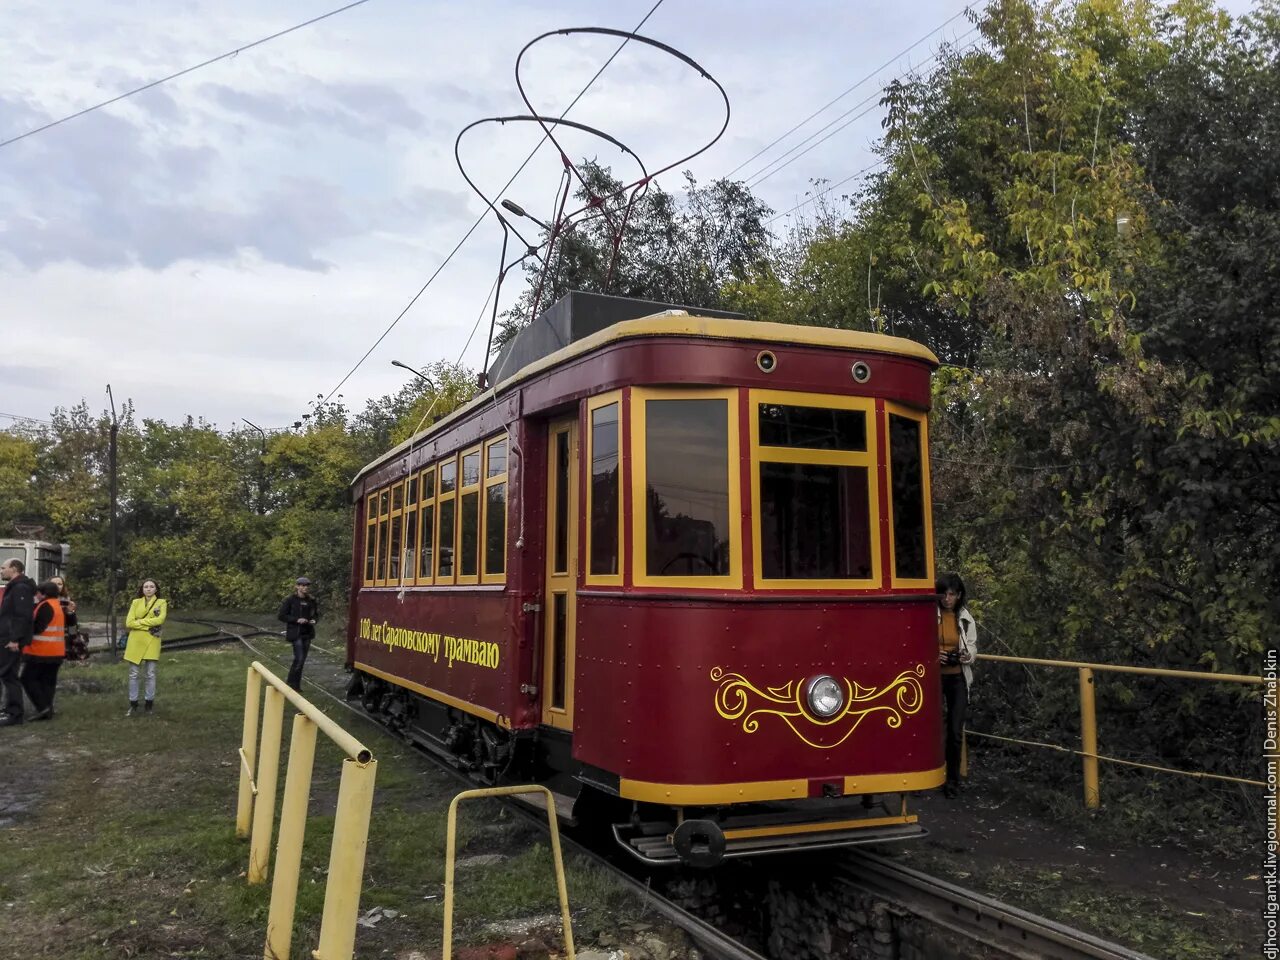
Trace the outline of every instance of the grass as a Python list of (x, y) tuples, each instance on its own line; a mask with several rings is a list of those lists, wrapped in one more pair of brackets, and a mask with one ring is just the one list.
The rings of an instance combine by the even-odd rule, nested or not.
[[(0, 731), (8, 776), (0, 791), (0, 906), (9, 943), (21, 943), (29, 960), (165, 957), (231, 958), (261, 954), (269, 900), (269, 885), (251, 887), (246, 883), (247, 843), (233, 837), (245, 671), (249, 660), (236, 645), (179, 652), (160, 660), (156, 715), (125, 719), (124, 666), (100, 659), (62, 668), (56, 720)], [(404, 948), (438, 949), (442, 924), (446, 802), (459, 787), (423, 765), (422, 760), (336, 707), (336, 718), (372, 747), (379, 764), (361, 910), (382, 906), (398, 913), (356, 933), (359, 956)], [(493, 920), (558, 913), (550, 858), (544, 838), (493, 803), (469, 808), (460, 825), (459, 855), (498, 849), (511, 855), (503, 863), (459, 871), (455, 928), (459, 942), (486, 941), (485, 926)], [(308, 958), (317, 941), (341, 756), (322, 735), (317, 751), (292, 957)], [(568, 881), (577, 937), (586, 942), (619, 915), (640, 915), (643, 907), (610, 877), (570, 857)], [(5, 824), (5, 812), (19, 807), (34, 800), (33, 808)]]

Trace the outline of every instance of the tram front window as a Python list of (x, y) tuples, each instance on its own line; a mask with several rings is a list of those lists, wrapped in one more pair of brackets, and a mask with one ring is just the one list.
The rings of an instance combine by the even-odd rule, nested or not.
[(873, 407), (868, 400), (761, 391), (754, 394), (757, 444), (753, 466), (758, 503), (758, 569), (761, 583), (822, 588), (872, 584), (878, 576), (874, 545), (875, 460), (868, 448)]
[(645, 447), (646, 451), (646, 574), (651, 577), (723, 577), (730, 573), (730, 546), (728, 400), (721, 398), (646, 401)]
[(762, 573), (768, 579), (864, 580), (872, 577), (871, 550), (868, 526), (868, 472), (866, 467), (778, 463), (760, 463), (762, 547)]

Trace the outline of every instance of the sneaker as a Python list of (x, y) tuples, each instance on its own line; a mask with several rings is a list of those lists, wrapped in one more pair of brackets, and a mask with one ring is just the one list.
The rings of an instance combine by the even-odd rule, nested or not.
[(51, 706), (35, 712), (30, 718), (31, 722), (52, 720), (54, 714), (54, 710)]
[(24, 717), (21, 715), (16, 715), (5, 713), (0, 714), (0, 726), (9, 726), (20, 725), (24, 723)]
[(135, 716), (138, 712), (138, 701), (129, 701), (129, 707), (125, 715), (126, 718)]

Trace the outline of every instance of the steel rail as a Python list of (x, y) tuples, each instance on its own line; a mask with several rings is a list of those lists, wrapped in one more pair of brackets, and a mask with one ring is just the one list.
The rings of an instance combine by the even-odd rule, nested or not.
[(1026, 960), (1154, 960), (1150, 956), (967, 889), (874, 854), (852, 850), (835, 872), (843, 882), (894, 904), (904, 912), (989, 947)]
[[(713, 960), (771, 960), (741, 943), (654, 891), (651, 887), (620, 869), (616, 864), (570, 837), (562, 833), (561, 844), (606, 872), (658, 913), (684, 931), (697, 946), (704, 956)], [(400, 743), (416, 746), (412, 741), (399, 736), (363, 710), (353, 706), (315, 680), (304, 676), (303, 681), (345, 709), (371, 724), (384, 735)], [(477, 782), (443, 760), (420, 748), (413, 752), (459, 783), (471, 789)], [(550, 832), (544, 819), (531, 805), (514, 800), (500, 801), (514, 814), (544, 832)], [(251, 653), (268, 660), (273, 655), (258, 650), (243, 637), (233, 634)], [(333, 656), (335, 652), (319, 647), (327, 655)], [(234, 624), (238, 621), (224, 620), (220, 622)]]

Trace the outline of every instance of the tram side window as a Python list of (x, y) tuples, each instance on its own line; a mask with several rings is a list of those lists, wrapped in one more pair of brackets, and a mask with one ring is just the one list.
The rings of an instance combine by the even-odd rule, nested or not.
[(429, 468), (422, 473), (421, 480), (420, 514), (421, 544), (419, 553), (420, 563), (418, 578), (420, 583), (431, 583), (435, 553), (434, 547), (435, 525), (435, 468)]
[(388, 546), (385, 567), (385, 579), (389, 582), (396, 582), (400, 581), (403, 520), (404, 484), (402, 480), (391, 487), (391, 507), (389, 525)]
[(724, 398), (692, 399), (650, 399), (645, 401), (646, 501), (646, 575), (653, 577), (716, 577), (730, 574), (731, 553), (728, 400)]
[(892, 481), (891, 486), (895, 567), (894, 576), (900, 579), (923, 579), (928, 577), (928, 565), (925, 530), (925, 504), (921, 420), (889, 413), (889, 446)]
[(452, 582), (454, 574), (454, 547), (457, 465), (456, 460), (451, 459), (441, 463), (439, 467), (439, 501), (437, 506), (438, 518), (436, 583)]
[(459, 555), (458, 578), (475, 578), (478, 573), (480, 504), (480, 451), (476, 450), (462, 455), (462, 477), (460, 490), (459, 523)]
[(589, 573), (595, 575), (617, 575), (620, 571), (620, 548), (619, 536), (621, 484), (620, 471), (619, 403), (614, 402), (591, 410), (591, 465), (590, 494), (591, 500)]
[(406, 501), (404, 513), (404, 523), (403, 576), (405, 581), (411, 582), (416, 574), (416, 566), (417, 528), (418, 514), (417, 510), (419, 481), (418, 475), (413, 474), (407, 482), (406, 489)]
[(489, 441), (486, 450), (484, 489), (483, 574), (486, 581), (499, 581), (505, 573), (506, 515), (507, 487), (507, 438)]
[(871, 459), (867, 449), (867, 411), (862, 409), (765, 402), (757, 403), (759, 521), (761, 578), (767, 580), (848, 581), (874, 578), (871, 518)]
[(385, 571), (388, 552), (389, 516), (390, 490), (385, 488), (379, 492), (378, 545), (378, 554), (376, 564), (376, 582), (385, 583)]
[(375, 493), (366, 497), (366, 521), (365, 544), (366, 555), (364, 581), (366, 585), (373, 583), (375, 579), (377, 536), (377, 497)]

